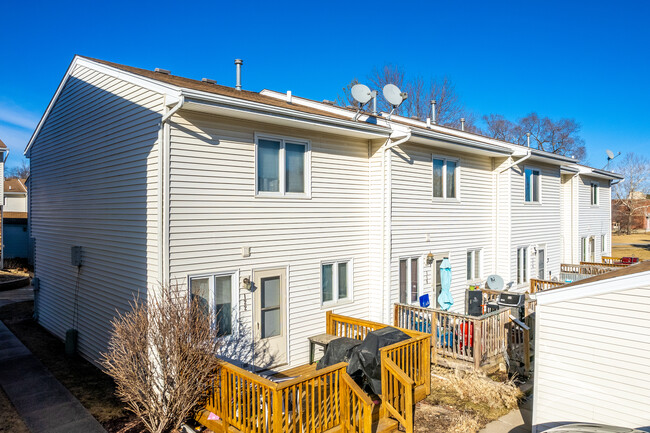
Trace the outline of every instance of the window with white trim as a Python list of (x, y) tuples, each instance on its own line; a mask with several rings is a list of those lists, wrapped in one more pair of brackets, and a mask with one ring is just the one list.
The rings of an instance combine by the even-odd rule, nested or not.
[(352, 299), (352, 264), (350, 260), (343, 261), (325, 262), (321, 263), (321, 303), (325, 305)]
[(517, 250), (517, 284), (522, 284), (528, 282), (528, 265), (529, 267), (528, 258), (528, 247), (519, 247)]
[(309, 194), (309, 174), (310, 170), (309, 163), (310, 145), (308, 141), (261, 136), (257, 136), (256, 141), (256, 196), (304, 196)]
[(467, 250), (467, 281), (473, 281), (481, 279), (481, 249), (476, 249), (474, 250)]
[(541, 181), (540, 170), (532, 168), (524, 168), (525, 184), (525, 202), (536, 203), (540, 203)]
[(432, 160), (433, 170), (433, 198), (454, 199), (458, 197), (459, 173), (459, 161), (456, 159), (452, 159), (443, 157), (433, 156)]
[(235, 324), (236, 310), (237, 290), (236, 273), (231, 272), (229, 273), (222, 273), (189, 277), (189, 299), (193, 301), (197, 300), (205, 315), (217, 330), (217, 336), (224, 336), (232, 335)]
[(581, 240), (581, 261), (586, 262), (587, 260), (587, 239), (586, 237), (582, 237)]
[(592, 206), (597, 206), (599, 203), (599, 184), (595, 182), (592, 182), (590, 186), (590, 202)]
[(420, 274), (419, 257), (412, 257), (410, 258), (404, 258), (399, 260), (399, 291), (400, 303), (411, 304), (419, 302), (420, 288)]
[(601, 253), (605, 252), (606, 250), (606, 235), (602, 234), (601, 235)]

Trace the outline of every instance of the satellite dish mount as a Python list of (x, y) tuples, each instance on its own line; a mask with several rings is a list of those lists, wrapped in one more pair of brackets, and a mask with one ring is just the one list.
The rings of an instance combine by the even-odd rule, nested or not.
[(605, 167), (605, 169), (609, 170), (609, 166), (610, 162), (611, 161), (620, 155), (621, 155), (621, 152), (619, 152), (615, 155), (611, 150), (607, 149), (606, 151), (607, 157), (607, 163)]

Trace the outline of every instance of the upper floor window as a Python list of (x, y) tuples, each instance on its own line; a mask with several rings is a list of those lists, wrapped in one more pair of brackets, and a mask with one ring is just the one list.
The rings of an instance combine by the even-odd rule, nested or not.
[(594, 206), (599, 204), (599, 187), (598, 183), (592, 182), (591, 185), (590, 203)]
[(337, 262), (326, 262), (321, 264), (321, 300), (322, 304), (334, 303), (351, 299), (352, 279), (351, 261), (339, 261)]
[(260, 196), (304, 196), (309, 194), (309, 142), (297, 140), (259, 136), (256, 140), (256, 194)]
[(541, 179), (539, 170), (531, 168), (525, 168), (524, 172), (525, 176), (525, 202), (540, 202)]
[(458, 160), (433, 156), (432, 160), (433, 164), (433, 197), (438, 198), (457, 198), (458, 172)]

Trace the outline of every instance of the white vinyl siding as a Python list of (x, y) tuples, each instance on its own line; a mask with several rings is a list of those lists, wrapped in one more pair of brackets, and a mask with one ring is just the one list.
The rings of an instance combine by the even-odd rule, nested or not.
[[(541, 296), (536, 311), (535, 390), (533, 422), (535, 433), (567, 421), (597, 423), (633, 428), (650, 426), (650, 413), (647, 409), (647, 403), (650, 398), (650, 372), (647, 367), (650, 363), (650, 328), (648, 320), (650, 313), (650, 287), (645, 287), (633, 288), (595, 295), (584, 294), (576, 298), (542, 305)], [(599, 284), (611, 287), (615, 280), (606, 280)], [(578, 286), (565, 290), (580, 290)]]
[[(390, 300), (385, 304), (390, 305), (400, 300), (399, 285), (399, 259), (407, 257), (424, 257), (430, 252), (437, 256), (449, 256), (452, 271), (451, 292), (455, 300), (452, 310), (458, 312), (464, 309), (465, 292), (467, 287), (466, 270), (466, 255), (468, 249), (481, 249), (481, 260), (482, 276), (492, 272), (494, 252), (493, 236), (494, 232), (493, 219), (495, 207), (494, 200), (494, 181), (491, 158), (469, 153), (444, 154), (443, 150), (409, 144), (391, 150), (391, 192), (392, 216), (390, 238), (392, 255), (390, 266)], [(457, 172), (463, 172), (457, 179), (459, 200), (433, 201), (432, 162), (434, 158), (445, 158), (458, 161)], [(429, 294), (434, 297), (433, 266), (426, 266), (422, 260), (421, 265), (422, 282), (419, 294)]]
[[(36, 295), (36, 309), (39, 323), (61, 340), (72, 326), (75, 287), (78, 283), (78, 349), (82, 356), (96, 363), (100, 353), (106, 349), (111, 327), (110, 323), (117, 311), (126, 311), (135, 294), (146, 299), (146, 290), (158, 282), (158, 254), (157, 203), (158, 197), (157, 144), (163, 99), (162, 95), (78, 65), (65, 84), (31, 149), (30, 208), (31, 233), (35, 240), (35, 275), (40, 281), (40, 290)], [(71, 246), (81, 246), (83, 263), (79, 271), (70, 262)]]
[[(596, 180), (587, 176), (580, 175), (578, 182), (578, 229), (577, 238), (587, 238), (594, 237), (596, 242), (595, 249), (594, 261), (600, 262), (603, 255), (610, 255), (611, 225), (611, 188), (608, 181), (600, 180)], [(598, 184), (597, 193), (597, 198), (599, 205), (592, 205), (593, 199), (593, 184)], [(604, 239), (605, 250), (602, 245)]]
[[(367, 141), (228, 118), (181, 111), (173, 119), (171, 132), (170, 265), (172, 276), (200, 274), (216, 269), (239, 269), (241, 278), (251, 277), (252, 270), (286, 268), (288, 285), (288, 343), (290, 364), (297, 365), (308, 360), (307, 338), (325, 331), (325, 312), (321, 308), (321, 262), (327, 257), (353, 260), (354, 272), (350, 269), (354, 294), (354, 302), (340, 303), (333, 307), (335, 313), (367, 319), (369, 312), (369, 192), (368, 147)], [(311, 143), (311, 200), (288, 197), (280, 199), (261, 199), (255, 196), (255, 135), (301, 137)], [(244, 326), (251, 326), (252, 292), (240, 290), (240, 316)], [(250, 257), (242, 257), (242, 247), (250, 247)]]

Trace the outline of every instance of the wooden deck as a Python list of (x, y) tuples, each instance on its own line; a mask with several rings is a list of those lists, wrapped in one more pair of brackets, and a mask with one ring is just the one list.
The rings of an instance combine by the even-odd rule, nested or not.
[[(378, 401), (373, 401), (346, 373), (347, 363), (341, 363), (318, 370), (314, 363), (291, 368), (268, 376), (254, 374), (228, 363), (224, 362), (211, 385), (202, 409), (197, 413), (196, 420), (217, 433), (282, 433), (387, 432), (397, 431), (399, 425), (408, 433), (412, 433), (414, 425), (414, 405), (430, 393), (430, 334), (401, 329), (412, 338), (380, 349), (382, 384), (382, 391)], [(387, 326), (383, 324), (328, 313), (326, 317), (326, 327), (328, 334), (362, 340), (370, 332)]]

